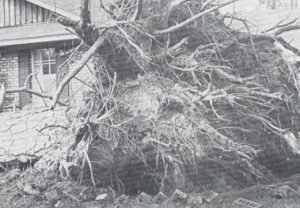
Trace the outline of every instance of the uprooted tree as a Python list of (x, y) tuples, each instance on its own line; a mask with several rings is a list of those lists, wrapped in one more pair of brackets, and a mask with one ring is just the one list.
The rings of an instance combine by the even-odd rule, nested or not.
[(55, 93), (50, 96), (24, 89), (11, 90), (7, 89), (6, 94), (20, 90), (51, 99), (50, 109), (54, 109), (65, 86), (75, 77), (92, 57), (97, 66), (92, 70), (94, 78), (92, 83), (86, 83), (90, 90), (85, 92), (86, 98), (85, 103), (76, 114), (81, 122), (75, 122), (74, 142), (67, 153), (78, 159), (78, 152), (82, 155), (72, 170), (66, 168), (65, 173), (82, 181), (92, 181), (94, 185), (111, 185), (117, 190), (133, 193), (143, 190), (152, 194), (161, 189), (167, 191), (174, 188), (211, 188), (217, 177), (208, 172), (212, 170), (231, 181), (230, 185), (244, 186), (259, 182), (266, 183), (277, 179), (276, 168), (267, 162), (268, 153), (272, 153), (281, 161), (296, 157), (300, 154), (300, 143), (295, 132), (299, 131), (299, 111), (298, 107), (300, 90), (296, 72), (290, 64), (285, 61), (274, 44), (276, 42), (299, 56), (300, 50), (287, 43), (280, 35), (287, 31), (299, 29), (299, 25), (281, 23), (261, 34), (245, 33), (234, 31), (225, 25), (224, 20), (241, 21), (247, 26), (246, 20), (220, 14), (218, 10), (234, 1), (202, 0), (195, 1), (191, 0), (119, 0), (102, 2), (99, 11), (109, 16), (109, 22), (101, 27), (93, 25), (88, 0), (82, 0), (80, 22), (62, 17), (57, 19), (60, 23), (72, 29), (89, 48), (79, 61), (72, 66), (59, 84)]

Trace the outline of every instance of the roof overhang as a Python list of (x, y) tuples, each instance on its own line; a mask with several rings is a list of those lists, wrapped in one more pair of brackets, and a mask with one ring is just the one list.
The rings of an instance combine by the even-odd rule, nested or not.
[(50, 23), (39, 23), (13, 27), (3, 28), (0, 29), (0, 47), (6, 47), (18, 45), (24, 45), (42, 43), (61, 41), (72, 40), (78, 39), (78, 37), (66, 30), (63, 26), (55, 22)]
[(55, 6), (55, 1), (53, 1), (53, 4), (49, 4), (39, 0), (25, 0), (27, 1), (34, 4), (49, 10), (60, 15), (71, 19), (75, 21), (80, 21), (80, 17), (77, 15), (73, 13), (67, 11), (61, 8)]
[(22, 39), (9, 40), (0, 42), (0, 47), (4, 47), (18, 45), (32, 44), (41, 43), (53, 42), (69, 40), (75, 39), (77, 38), (73, 36), (75, 35), (69, 34), (65, 34), (67, 35), (50, 36), (34, 37), (30, 38)]

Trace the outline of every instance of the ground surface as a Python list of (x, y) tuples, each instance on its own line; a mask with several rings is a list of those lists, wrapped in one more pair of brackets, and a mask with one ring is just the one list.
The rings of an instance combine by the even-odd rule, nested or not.
[[(298, 208), (300, 203), (300, 195), (299, 190), (300, 176), (295, 176), (289, 179), (289, 181), (271, 186), (255, 186), (242, 190), (229, 192), (220, 194), (209, 202), (205, 201), (208, 193), (198, 193), (189, 195), (189, 197), (197, 195), (203, 198), (204, 202), (191, 203), (185, 200), (174, 201), (170, 195), (164, 202), (156, 202), (154, 198), (146, 199), (140, 195), (136, 196), (115, 195), (113, 191), (108, 189), (95, 189), (91, 187), (81, 186), (69, 181), (61, 181), (52, 178), (34, 177), (30, 178), (27, 171), (26, 178), (21, 171), (16, 169), (0, 175), (0, 208), (98, 208), (102, 207), (105, 208), (116, 207), (123, 208), (127, 207), (138, 208), (175, 208), (179, 207), (218, 208), (248, 208), (245, 206), (238, 205), (233, 202), (240, 198), (247, 199), (262, 205), (265, 208)], [(107, 197), (103, 200), (96, 200), (97, 196), (104, 194)]]
[[(5, 121), (0, 123), (0, 163), (16, 160), (16, 159), (21, 160), (23, 156), (26, 159), (31, 156), (41, 156), (46, 149), (50, 146), (61, 142), (60, 139), (63, 132), (66, 121), (64, 111), (60, 110), (50, 111), (41, 110), (22, 111), (14, 112), (1, 113), (0, 118), (1, 121)], [(61, 127), (59, 128), (53, 128), (55, 127)]]

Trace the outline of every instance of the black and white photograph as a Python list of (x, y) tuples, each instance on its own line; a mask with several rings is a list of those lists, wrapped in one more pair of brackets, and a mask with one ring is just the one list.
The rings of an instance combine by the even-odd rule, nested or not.
[(300, 208), (300, 1), (296, 0), (0, 0), (0, 208)]

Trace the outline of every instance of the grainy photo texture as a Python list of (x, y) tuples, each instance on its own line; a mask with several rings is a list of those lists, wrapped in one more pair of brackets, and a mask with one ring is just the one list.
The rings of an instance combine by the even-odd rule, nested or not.
[(300, 7), (298, 0), (0, 0), (0, 208), (217, 208), (300, 208)]

